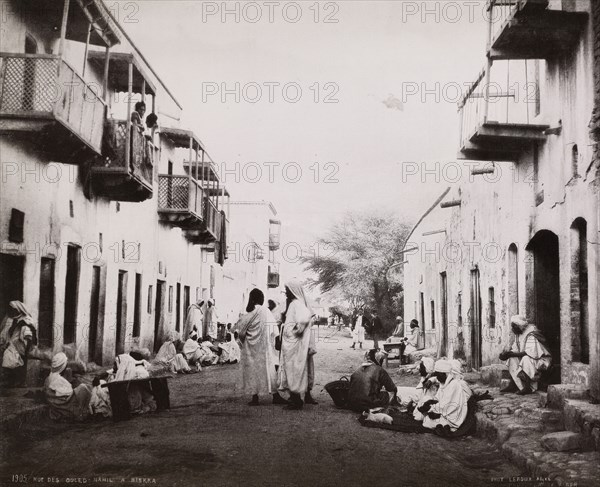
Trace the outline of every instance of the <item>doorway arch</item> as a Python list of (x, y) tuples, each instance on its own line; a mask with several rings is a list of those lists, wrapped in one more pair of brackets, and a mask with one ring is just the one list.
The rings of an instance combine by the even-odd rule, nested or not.
[(549, 350), (552, 355), (553, 364), (560, 365), (561, 347), (560, 292), (560, 275), (559, 240), (556, 234), (548, 230), (540, 230), (532, 238), (526, 248), (529, 253), (527, 271), (528, 295), (527, 318), (534, 323), (546, 338)]

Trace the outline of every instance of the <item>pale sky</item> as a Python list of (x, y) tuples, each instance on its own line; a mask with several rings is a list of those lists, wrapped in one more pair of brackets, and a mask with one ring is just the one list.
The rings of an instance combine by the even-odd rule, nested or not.
[[(382, 1), (297, 2), (303, 17), (296, 23), (291, 23), (299, 8), (287, 1), (273, 7), (273, 23), (269, 22), (269, 2), (239, 3), (239, 23), (232, 14), (221, 20), (222, 2), (160, 0), (137, 2), (107, 2), (135, 42), (184, 108), (181, 126), (196, 131), (215, 161), (231, 170), (240, 162), (239, 176), (227, 173), (223, 178), (235, 200), (271, 200), (283, 221), (282, 242), (293, 241), (308, 247), (330, 224), (347, 210), (378, 209), (399, 211), (416, 220), (447, 184), (434, 182), (435, 176), (412, 176), (403, 184), (401, 166), (405, 162), (428, 163), (454, 161), (458, 150), (457, 88), (472, 82), (485, 64), (486, 23), (484, 19), (484, 2)], [(231, 93), (223, 103), (220, 92), (202, 99), (203, 90), (224, 86), (235, 91), (235, 82), (240, 83), (240, 102)], [(296, 82), (303, 91), (297, 104), (285, 100), (281, 86)], [(257, 165), (247, 165), (254, 162), (263, 169), (259, 182), (243, 181), (243, 173), (254, 179)], [(288, 163), (297, 163), (303, 170), (298, 183), (285, 181), (296, 177), (296, 166)], [(258, 95), (253, 82), (262, 88), (262, 98), (254, 104), (249, 101)], [(268, 162), (275, 162), (273, 183), (269, 181)], [(269, 103), (269, 82), (281, 84), (273, 88), (273, 103)], [(292, 84), (286, 94), (289, 99), (297, 95)], [(322, 98), (328, 95), (338, 103), (324, 103)], [(261, 9), (261, 19), (252, 24), (257, 12)], [(228, 9), (235, 10), (237, 2), (228, 2)], [(338, 22), (325, 24), (325, 15)], [(318, 6), (319, 22), (313, 21)], [(325, 183), (327, 175), (335, 182)], [(416, 88), (418, 94), (406, 94)]]

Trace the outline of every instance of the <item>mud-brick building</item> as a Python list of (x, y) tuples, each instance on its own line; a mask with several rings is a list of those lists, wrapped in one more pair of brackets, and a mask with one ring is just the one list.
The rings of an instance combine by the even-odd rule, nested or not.
[[(22, 300), (37, 322), (40, 345), (55, 350), (74, 342), (83, 359), (106, 365), (118, 354), (137, 346), (157, 350), (168, 330), (181, 330), (189, 303), (209, 292), (207, 284), (212, 266), (222, 266), (226, 255), (226, 189), (221, 186), (203, 142), (192, 132), (177, 127), (182, 108), (100, 0), (3, 1), (3, 22), (0, 40), (0, 163), (2, 171), (0, 206), (0, 315), (4, 315), (9, 300)], [(136, 126), (131, 119), (135, 101), (143, 101), (158, 118), (158, 125), (152, 128)]]
[(525, 314), (546, 335), (556, 366), (553, 379), (557, 382), (588, 385), (597, 399), (600, 393), (599, 367), (600, 273), (598, 119), (598, 56), (600, 51), (598, 2), (585, 1), (491, 1), (486, 65), (459, 104), (460, 134), (459, 158), (464, 159), (461, 183), (454, 184), (442, 202), (416, 228), (407, 246), (407, 262), (404, 267), (406, 318), (416, 317), (424, 326), (425, 345), (436, 347), (439, 354), (465, 358), (473, 368), (499, 363), (498, 354), (508, 345), (510, 315)]

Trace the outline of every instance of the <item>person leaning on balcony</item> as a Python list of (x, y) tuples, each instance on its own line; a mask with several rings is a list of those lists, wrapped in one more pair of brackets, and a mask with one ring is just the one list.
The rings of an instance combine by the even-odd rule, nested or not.
[(517, 387), (519, 396), (536, 391), (541, 373), (550, 367), (552, 358), (547, 346), (545, 338), (533, 324), (528, 323), (522, 315), (516, 315), (511, 318), (511, 326), (513, 333), (508, 348), (499, 355), (500, 360), (507, 360), (512, 383), (500, 392), (513, 392)]
[(144, 101), (140, 101), (135, 104), (135, 108), (131, 115), (131, 122), (137, 126), (140, 133), (144, 133), (143, 117), (146, 111), (146, 105)]

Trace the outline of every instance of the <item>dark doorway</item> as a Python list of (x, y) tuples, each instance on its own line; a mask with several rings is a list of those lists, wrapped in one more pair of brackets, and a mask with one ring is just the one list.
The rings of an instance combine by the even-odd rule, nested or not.
[(473, 369), (477, 369), (481, 367), (482, 361), (482, 332), (481, 327), (482, 325), (480, 283), (480, 278), (479, 269), (472, 269), (471, 274), (470, 305), (471, 345), (470, 364)]
[(54, 322), (55, 275), (55, 261), (53, 258), (43, 257), (41, 260), (39, 297), (38, 318), (38, 338), (39, 346), (45, 348), (53, 348), (54, 334), (53, 330)]
[(176, 311), (176, 330), (178, 333), (181, 329), (181, 284), (177, 282), (176, 289), (176, 297), (175, 301)]
[(88, 342), (88, 353), (89, 361), (91, 362), (102, 363), (97, 361), (97, 349), (99, 341), (98, 339), (99, 325), (100, 297), (101, 275), (101, 268), (98, 266), (93, 266), (91, 287), (90, 306), (90, 320)]
[(425, 324), (425, 314), (424, 297), (424, 293), (420, 291), (420, 316), (419, 314), (420, 326), (420, 327), (423, 333), (424, 332), (426, 327)]
[(67, 256), (67, 267), (65, 285), (65, 293), (64, 326), (63, 343), (68, 344), (76, 342), (77, 313), (80, 272), (81, 252), (80, 246), (68, 245)]
[(188, 286), (184, 286), (184, 295), (183, 299), (184, 313), (184, 322), (187, 318), (187, 315), (190, 304), (190, 287)]
[(559, 243), (557, 235), (547, 230), (542, 230), (537, 233), (530, 242), (527, 248), (532, 254), (533, 269), (528, 269), (529, 277), (533, 277), (531, 293), (532, 303), (532, 313), (528, 313), (528, 319), (533, 315), (533, 321), (546, 339), (555, 365), (560, 365), (560, 298), (559, 275), (560, 271), (559, 256)]
[(7, 254), (0, 254), (0, 317), (4, 317), (8, 307), (8, 303), (14, 300), (23, 301), (23, 278), (25, 259), (24, 257)]
[(133, 333), (133, 337), (136, 338), (140, 336), (141, 330), (141, 319), (142, 291), (142, 274), (136, 272), (135, 291), (134, 312)]
[(157, 280), (156, 290), (155, 313), (154, 340), (154, 352), (157, 352), (162, 344), (163, 337), (164, 323), (165, 294), (165, 289), (166, 285), (165, 281)]
[(440, 274), (440, 288), (441, 310), (441, 318), (440, 341), (439, 353), (438, 356), (447, 356), (448, 344), (448, 308), (447, 275), (445, 271)]
[(116, 355), (124, 354), (125, 350), (126, 327), (127, 317), (127, 291), (128, 273), (125, 271), (119, 271), (118, 279), (117, 300), (116, 325)]

